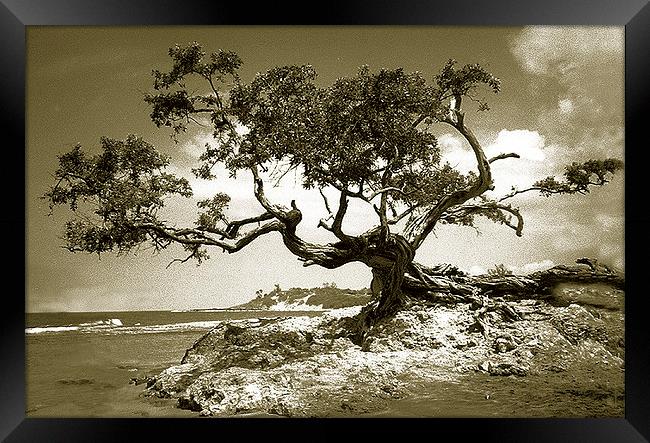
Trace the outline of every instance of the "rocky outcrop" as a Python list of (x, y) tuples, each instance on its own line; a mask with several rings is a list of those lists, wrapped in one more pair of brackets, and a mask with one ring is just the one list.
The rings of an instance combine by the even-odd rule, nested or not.
[[(177, 398), (179, 406), (211, 417), (254, 412), (294, 417), (355, 416), (384, 410), (393, 400), (421, 395), (423, 387), (438, 383), (461, 383), (478, 374), (500, 377), (551, 377), (558, 373), (572, 384), (560, 386), (565, 395), (588, 395), (591, 391), (617, 404), (622, 403), (624, 346), (623, 333), (623, 291), (603, 286), (568, 285), (559, 289), (543, 299), (491, 298), (489, 306), (473, 303), (446, 305), (416, 300), (392, 318), (382, 320), (373, 327), (362, 347), (353, 344), (346, 336), (345, 321), (359, 312), (360, 307), (332, 310), (321, 316), (231, 321), (220, 324), (195, 343), (186, 353), (180, 365), (169, 368), (147, 383), (146, 395)], [(606, 307), (600, 306), (596, 300), (605, 300)]]
[(327, 284), (322, 287), (308, 289), (298, 288), (294, 288), (283, 290), (278, 287), (265, 294), (260, 292), (256, 298), (246, 303), (232, 307), (231, 309), (239, 309), (285, 311), (302, 311), (336, 309), (346, 307), (365, 305), (371, 300), (371, 295), (369, 289), (352, 290), (354, 289), (341, 289), (332, 284)]

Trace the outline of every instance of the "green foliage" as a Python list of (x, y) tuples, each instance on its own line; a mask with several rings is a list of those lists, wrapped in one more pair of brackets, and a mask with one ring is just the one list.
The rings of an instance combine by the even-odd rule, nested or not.
[[(217, 125), (224, 121), (224, 111), (221, 99), (217, 93), (217, 85), (226, 83), (230, 80), (237, 81), (239, 77), (237, 72), (242, 63), (238, 55), (231, 51), (220, 50), (211, 54), (208, 61), (204, 60), (206, 54), (198, 43), (194, 42), (186, 47), (177, 45), (169, 50), (169, 55), (172, 60), (172, 68), (168, 73), (157, 70), (152, 71), (154, 79), (153, 86), (157, 93), (145, 95), (145, 101), (152, 106), (151, 119), (158, 127), (163, 126), (173, 127), (175, 134), (185, 131), (188, 123), (192, 120), (192, 114), (199, 112), (208, 112), (213, 123)], [(188, 92), (186, 85), (186, 79), (195, 75), (201, 77), (209, 83), (214, 94), (195, 94)]]
[(460, 69), (455, 69), (456, 60), (450, 59), (443, 68), (439, 74), (435, 76), (435, 81), (438, 86), (438, 90), (445, 94), (451, 94), (457, 99), (467, 96), (479, 102), (479, 110), (489, 110), (487, 103), (474, 95), (474, 90), (481, 84), (487, 85), (495, 93), (499, 93), (501, 89), (501, 84), (499, 79), (491, 74), (478, 64), (469, 64), (464, 66)]
[(258, 290), (254, 299), (247, 303), (237, 306), (238, 308), (249, 309), (267, 309), (278, 303), (294, 304), (298, 305), (306, 299), (307, 306), (321, 306), (325, 309), (335, 309), (347, 307), (364, 305), (371, 301), (372, 295), (368, 289), (353, 290), (351, 289), (343, 289), (327, 284), (327, 286), (309, 289), (299, 288), (294, 288), (283, 290), (276, 288), (268, 293), (264, 294), (262, 290)]
[(314, 294), (307, 299), (308, 304), (316, 306), (323, 306), (324, 309), (335, 309), (354, 306), (364, 305), (371, 301), (372, 295), (369, 290), (365, 289), (358, 290), (344, 289), (337, 288), (336, 286), (328, 286), (330, 287), (315, 288), (310, 291)]
[(441, 70), (440, 74), (436, 75), (435, 80), (441, 91), (449, 91), (453, 94), (462, 96), (468, 93), (480, 83), (486, 84), (496, 93), (500, 92), (500, 80), (492, 75), (478, 64), (469, 64), (464, 66), (459, 70), (455, 69), (456, 60), (450, 59)]

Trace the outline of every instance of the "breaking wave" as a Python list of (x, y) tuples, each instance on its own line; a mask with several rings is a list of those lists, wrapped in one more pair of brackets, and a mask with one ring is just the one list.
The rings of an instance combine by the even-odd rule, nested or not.
[(51, 332), (62, 332), (78, 330), (80, 328), (77, 326), (60, 326), (56, 327), (38, 327), (26, 328), (26, 334), (37, 334)]
[(123, 324), (121, 320), (117, 318), (110, 318), (112, 319), (95, 321), (94, 322), (82, 323), (78, 326), (83, 327), (116, 327), (123, 326)]
[(116, 333), (125, 334), (162, 333), (165, 332), (171, 332), (195, 330), (210, 329), (221, 323), (221, 320), (217, 320), (213, 321), (200, 321), (180, 323), (165, 324), (144, 326), (124, 327), (119, 329)]
[(121, 320), (116, 318), (79, 324), (77, 325), (32, 327), (24, 329), (27, 334), (60, 333), (74, 331), (81, 333), (128, 334), (137, 334), (156, 333), (211, 329), (219, 324), (222, 320), (210, 321), (199, 321), (167, 324), (145, 325), (136, 324), (132, 326), (125, 326)]

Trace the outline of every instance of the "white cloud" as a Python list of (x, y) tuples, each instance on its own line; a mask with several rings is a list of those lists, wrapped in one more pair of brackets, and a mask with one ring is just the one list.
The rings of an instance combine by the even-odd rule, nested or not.
[(579, 65), (586, 63), (590, 57), (608, 57), (615, 55), (622, 54), (624, 44), (622, 27), (595, 27), (591, 26), (573, 27), (566, 26), (558, 27), (531, 26), (525, 28), (513, 42), (511, 48), (513, 53), (526, 71), (538, 75), (548, 75), (567, 76)]
[(449, 162), (450, 165), (465, 174), (476, 169), (476, 159), (468, 144), (460, 138), (462, 137), (447, 133), (438, 137), (438, 145), (440, 146), (443, 156), (443, 160)]
[[(523, 129), (513, 130), (502, 129), (498, 134), (495, 141), (486, 147), (485, 151), (488, 158), (501, 154), (514, 153), (518, 154), (520, 158), (498, 160), (492, 164), (492, 173), (495, 189), (488, 194), (499, 197), (510, 192), (513, 186), (518, 189), (523, 189), (529, 187), (536, 181), (546, 175), (553, 163), (547, 159), (547, 151), (554, 152), (545, 145), (545, 138), (537, 132)], [(529, 198), (532, 194), (522, 194), (519, 198)]]
[[(516, 275), (526, 275), (535, 272), (552, 268), (555, 264), (552, 260), (546, 259), (541, 261), (526, 263), (520, 266), (504, 264), (505, 268)], [(464, 271), (471, 275), (482, 275), (487, 274), (487, 268), (478, 265), (474, 265)], [(492, 269), (497, 265), (496, 264), (490, 268)]]
[(480, 266), (476, 265), (472, 266), (466, 272), (471, 275), (482, 275), (487, 273), (486, 269)]
[(206, 144), (213, 144), (215, 141), (211, 133), (206, 131), (200, 131), (180, 145), (180, 150), (190, 158), (194, 160), (198, 159), (203, 152), (205, 152)]
[(523, 274), (523, 275), (552, 268), (556, 264), (551, 260), (548, 259), (536, 262), (527, 263), (521, 266), (514, 266), (510, 268), (514, 274)]
[(564, 114), (569, 114), (573, 112), (574, 108), (574, 104), (572, 100), (568, 98), (565, 98), (558, 101), (558, 107), (561, 113)]
[[(510, 130), (504, 129), (497, 133), (495, 139), (484, 148), (487, 157), (490, 158), (500, 154), (515, 153), (519, 155), (519, 159), (511, 158), (495, 161), (491, 166), (495, 189), (489, 195), (501, 196), (509, 192), (512, 186), (519, 188), (528, 187), (537, 180), (549, 174), (554, 163), (547, 158), (547, 154), (555, 153), (555, 147), (545, 146), (545, 138), (539, 132), (522, 129)], [(477, 170), (477, 165), (474, 153), (457, 137), (451, 134), (445, 134), (439, 138), (443, 151), (443, 158), (460, 171), (464, 173)]]
[[(183, 142), (180, 146), (181, 151), (183, 152), (193, 160), (197, 160), (204, 151), (205, 153), (206, 144), (213, 146), (215, 146), (218, 142), (213, 136), (212, 132), (206, 130), (202, 130), (197, 132), (194, 136)], [(246, 134), (251, 131), (246, 127), (236, 122), (235, 127), (235, 131), (241, 136)]]
[(446, 133), (438, 136), (438, 144), (442, 149), (451, 150), (461, 150), (466, 144), (459, 137), (449, 133)]
[[(531, 74), (530, 85), (538, 110), (537, 125), (547, 138), (547, 142), (571, 147), (570, 160), (583, 160), (588, 157), (609, 155), (622, 156), (622, 145), (615, 136), (618, 130), (623, 128), (624, 62), (624, 27), (578, 27), (536, 27), (524, 28), (511, 42), (511, 51), (523, 70)], [(597, 133), (596, 144), (591, 141), (590, 133)], [(618, 151), (610, 154), (606, 150)]]
[(537, 131), (532, 131), (524, 129), (512, 130), (503, 129), (498, 133), (495, 141), (485, 148), (486, 156), (491, 157), (503, 153), (516, 153), (523, 159), (538, 162), (544, 161), (546, 156), (543, 150), (545, 142), (544, 136), (540, 135)]

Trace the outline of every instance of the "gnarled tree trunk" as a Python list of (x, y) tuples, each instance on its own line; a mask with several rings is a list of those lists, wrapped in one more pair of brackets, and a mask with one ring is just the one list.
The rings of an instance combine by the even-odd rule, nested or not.
[(481, 305), (484, 310), (504, 308), (503, 304), (490, 301), (490, 297), (501, 296), (513, 298), (546, 298), (556, 286), (562, 283), (604, 283), (619, 289), (624, 289), (624, 276), (611, 269), (598, 264), (596, 260), (583, 258), (576, 260), (577, 265), (571, 266), (560, 265), (524, 276), (512, 275), (488, 275), (470, 276), (449, 265), (439, 265), (435, 267), (428, 267), (412, 262), (412, 254), (401, 256), (392, 249), (394, 261), (384, 261), (384, 266), (379, 266), (380, 260), (374, 257), (373, 277), (371, 289), (376, 299), (364, 307), (360, 313), (346, 326), (354, 343), (362, 347), (372, 327), (380, 321), (397, 313), (409, 298), (423, 300), (433, 303), (453, 304), (458, 303), (471, 303)]
[(477, 296), (489, 296), (506, 295), (519, 298), (543, 297), (551, 293), (554, 287), (561, 283), (603, 283), (622, 289), (624, 285), (624, 276), (606, 266), (598, 264), (596, 259), (581, 258), (576, 261), (577, 265), (569, 266), (559, 265), (544, 271), (539, 271), (525, 276), (515, 275), (507, 275), (495, 276), (489, 275), (469, 276), (448, 265), (444, 265), (432, 268), (413, 263), (411, 270), (405, 275), (402, 291), (412, 297), (451, 302), (470, 302)]
[(377, 321), (395, 314), (402, 308), (407, 295), (405, 283), (406, 272), (412, 265), (415, 251), (405, 238), (397, 235), (384, 235), (380, 234), (377, 244), (369, 248), (369, 257), (363, 262), (371, 267), (373, 278), (371, 282), (371, 290), (376, 300), (364, 307), (362, 311), (356, 318), (357, 323), (354, 327), (353, 341), (358, 344), (362, 343), (369, 330)]

